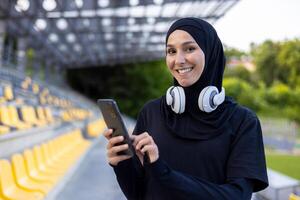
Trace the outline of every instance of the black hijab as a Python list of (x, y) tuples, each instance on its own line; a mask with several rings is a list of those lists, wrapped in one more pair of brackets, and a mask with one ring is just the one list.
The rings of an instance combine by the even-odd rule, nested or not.
[[(208, 23), (200, 19), (194, 18), (183, 18), (174, 22), (168, 30), (166, 38), (166, 45), (170, 34), (176, 30), (183, 30), (190, 34), (205, 54), (205, 64), (204, 69), (199, 79), (192, 85), (187, 87), (183, 87), (186, 98), (185, 112), (181, 114), (177, 114), (167, 105), (165, 97), (163, 98), (161, 106), (161, 112), (167, 126), (170, 131), (180, 137), (191, 139), (196, 139), (205, 140), (216, 136), (222, 133), (228, 126), (228, 120), (235, 110), (236, 104), (231, 98), (226, 97), (224, 102), (215, 110), (211, 113), (207, 113), (200, 110), (198, 106), (198, 98), (202, 89), (207, 86), (216, 86), (220, 93), (222, 86), (222, 82), (225, 65), (225, 57), (222, 44), (214, 28)], [(174, 86), (180, 86), (176, 79), (174, 77)]]

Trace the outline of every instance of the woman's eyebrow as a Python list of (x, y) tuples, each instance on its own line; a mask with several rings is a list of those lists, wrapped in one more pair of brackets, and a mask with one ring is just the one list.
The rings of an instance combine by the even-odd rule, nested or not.
[(194, 41), (188, 41), (183, 43), (182, 44), (182, 45), (186, 45), (191, 44), (196, 42)]
[[(182, 46), (195, 43), (195, 41), (187, 41), (183, 43), (180, 45), (184, 45)], [(171, 44), (167, 44), (167, 47), (172, 47), (176, 45)]]

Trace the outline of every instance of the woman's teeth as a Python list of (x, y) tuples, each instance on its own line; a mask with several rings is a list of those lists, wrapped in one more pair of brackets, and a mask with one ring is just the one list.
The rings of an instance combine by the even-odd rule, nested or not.
[(177, 70), (179, 74), (181, 74), (189, 72), (192, 70), (192, 67), (188, 68), (182, 69)]

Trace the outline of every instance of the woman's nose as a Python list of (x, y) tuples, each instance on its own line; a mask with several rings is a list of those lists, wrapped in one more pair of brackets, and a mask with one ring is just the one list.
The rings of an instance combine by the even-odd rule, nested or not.
[(175, 64), (184, 64), (185, 62), (185, 58), (183, 54), (179, 52), (176, 54), (176, 59), (175, 57), (176, 61), (175, 59)]

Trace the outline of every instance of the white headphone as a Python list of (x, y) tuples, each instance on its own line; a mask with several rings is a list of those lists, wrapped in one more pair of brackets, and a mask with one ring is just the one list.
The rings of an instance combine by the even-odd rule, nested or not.
[[(225, 99), (225, 90), (222, 86), (222, 90), (219, 94), (217, 87), (213, 86), (206, 86), (200, 93), (198, 100), (198, 105), (200, 110), (209, 113), (215, 110), (218, 106), (219, 105), (223, 103)], [(166, 99), (167, 103), (172, 109), (175, 113), (180, 114), (184, 112), (185, 110), (185, 95), (184, 90), (182, 87), (178, 86), (172, 86), (167, 90), (166, 95)]]

